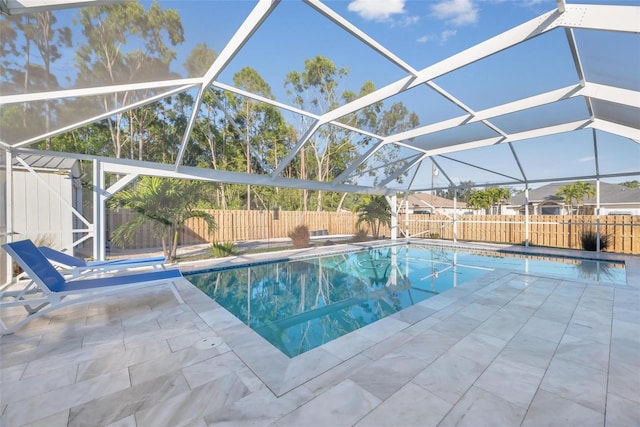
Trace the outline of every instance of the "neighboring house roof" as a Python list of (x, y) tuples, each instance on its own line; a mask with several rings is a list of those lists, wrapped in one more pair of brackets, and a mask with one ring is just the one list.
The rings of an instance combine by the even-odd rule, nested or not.
[[(408, 196), (409, 205), (412, 209), (429, 208), (453, 208), (453, 200), (426, 193), (413, 193)], [(456, 208), (466, 208), (466, 203), (462, 202), (457, 202)], [(404, 208), (404, 199), (398, 199), (398, 203)]]
[[(640, 203), (640, 188), (631, 188), (616, 184), (600, 182), (600, 203), (612, 204), (615, 203)], [(564, 198), (555, 195), (561, 187), (575, 183), (576, 182), (563, 182), (561, 183), (553, 183), (534, 189), (529, 189), (529, 203), (541, 203), (547, 201), (555, 202), (559, 204), (564, 204)], [(523, 192), (512, 196), (508, 203), (513, 206), (523, 205), (525, 202), (525, 196)], [(596, 197), (584, 199), (582, 203), (586, 205), (596, 205)], [(596, 181), (584, 181), (591, 183), (595, 189)]]
[[(53, 156), (45, 155), (24, 155), (20, 156), (32, 169), (41, 170), (66, 171), (70, 171), (78, 164), (76, 159)], [(23, 165), (14, 157), (12, 165), (16, 168), (23, 168)]]

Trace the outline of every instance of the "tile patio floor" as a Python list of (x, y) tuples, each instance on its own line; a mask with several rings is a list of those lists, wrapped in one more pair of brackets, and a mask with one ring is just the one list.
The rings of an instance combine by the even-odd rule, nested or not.
[[(5, 426), (289, 426), (640, 426), (640, 257), (626, 257), (628, 286), (602, 286), (496, 270), (293, 359), (284, 356), (184, 279), (178, 287), (187, 304), (179, 305), (166, 286), (132, 292), (58, 310), (0, 340), (0, 425)], [(240, 257), (218, 262), (246, 263), (248, 258)], [(281, 255), (273, 253), (254, 256), (262, 259)], [(185, 271), (202, 265), (180, 265)], [(8, 309), (3, 318), (14, 316)]]

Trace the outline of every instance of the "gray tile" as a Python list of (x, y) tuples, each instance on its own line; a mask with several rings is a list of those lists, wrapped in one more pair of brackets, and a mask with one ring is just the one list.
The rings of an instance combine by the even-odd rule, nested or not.
[(473, 386), (452, 409), (439, 425), (439, 427), (455, 426), (460, 427), (468, 426), (469, 427), (518, 426), (524, 417), (526, 409), (511, 403), (481, 389)]
[(449, 354), (445, 354), (430, 365), (415, 377), (412, 382), (435, 394), (439, 397), (451, 403), (456, 403), (460, 398), (471, 386), (483, 372), (486, 366), (485, 365), (463, 357)]
[(278, 398), (265, 388), (250, 394), (230, 404), (225, 406), (220, 410), (212, 412), (204, 416), (204, 420), (208, 425), (219, 427), (268, 426), (278, 419), (287, 414), (311, 400), (314, 396), (304, 387), (299, 387)]
[(214, 380), (194, 389), (159, 402), (155, 405), (135, 413), (137, 427), (165, 425), (170, 426), (187, 424), (216, 412), (248, 395), (250, 391), (236, 374), (230, 374), (221, 378)]
[(524, 334), (519, 332), (509, 343), (497, 358), (507, 360), (514, 362), (526, 364), (535, 367), (545, 369), (549, 364), (557, 347), (556, 343)]
[(451, 408), (452, 404), (441, 399), (432, 393), (412, 383), (408, 383), (354, 425), (358, 427), (378, 427), (387, 426), (391, 427), (404, 426), (419, 426), (424, 427), (437, 426), (438, 424)]
[(609, 371), (608, 386), (608, 391), (609, 395), (613, 394), (635, 402), (640, 406), (640, 370), (637, 366), (631, 365), (618, 361), (612, 361)]
[(558, 343), (561, 339), (567, 328), (567, 324), (551, 320), (540, 318), (534, 315), (527, 321), (520, 331), (521, 333), (553, 342)]
[(124, 419), (132, 415), (136, 412), (157, 404), (172, 397), (190, 390), (187, 382), (178, 370), (158, 377), (144, 383), (137, 385), (109, 394), (72, 408), (69, 415), (69, 426), (104, 425), (116, 422), (120, 419)]
[(439, 323), (433, 326), (430, 330), (436, 332), (452, 337), (461, 338), (467, 335), (481, 324), (481, 320), (476, 319), (457, 313), (443, 320)]
[(362, 352), (363, 355), (371, 359), (378, 359), (392, 352), (396, 351), (398, 347), (409, 341), (413, 338), (413, 335), (409, 334), (407, 328), (403, 331), (395, 334), (373, 345)]
[(565, 334), (557, 349), (555, 357), (568, 360), (606, 372), (609, 366), (609, 353), (610, 349), (608, 344), (591, 341)]
[(507, 343), (506, 340), (476, 332), (472, 332), (457, 343), (449, 350), (449, 354), (452, 354), (468, 358), (479, 362), (483, 364), (489, 364), (503, 349)]
[(605, 427), (623, 427), (636, 426), (640, 425), (640, 406), (637, 401), (628, 400), (613, 394), (608, 394), (607, 399), (605, 422)]
[(281, 418), (273, 425), (278, 426), (292, 426), (297, 425), (325, 427), (329, 425), (333, 427), (351, 426), (380, 404), (382, 401), (350, 380), (346, 380)]
[[(405, 354), (422, 359), (427, 362), (431, 362), (436, 359), (451, 348), (460, 339), (431, 330), (427, 331), (399, 345), (395, 350), (398, 353)], [(369, 352), (364, 353), (368, 355)]]
[(526, 409), (533, 399), (543, 377), (545, 370), (520, 363), (503, 360), (496, 360), (489, 366), (477, 380), (474, 385), (499, 397)]
[(419, 372), (423, 370), (427, 364), (424, 360), (405, 355), (392, 353), (365, 366), (349, 377), (353, 381), (361, 387), (380, 399), (385, 400), (403, 386)]
[(40, 395), (25, 399), (9, 405), (0, 418), (1, 424), (8, 425), (17, 425), (34, 421), (54, 414), (77, 405), (82, 404), (120, 390), (123, 390), (130, 386), (128, 373), (126, 369), (98, 377), (82, 382), (62, 387)]
[(76, 383), (77, 369), (77, 365), (72, 364), (68, 364), (59, 367), (57, 370), (49, 371), (37, 376), (32, 376), (21, 380), (13, 381), (3, 381), (2, 386), (1, 399), (2, 403), (6, 404), (41, 395), (56, 389)]
[(518, 320), (511, 314), (506, 314), (500, 310), (493, 315), (475, 329), (475, 332), (477, 332), (489, 335), (506, 340), (511, 340), (522, 327), (527, 320)]
[(607, 376), (605, 372), (562, 359), (558, 358), (554, 358), (549, 367), (540, 386), (540, 388), (589, 408), (604, 415), (607, 381)]
[(169, 372), (193, 365), (204, 360), (217, 356), (219, 352), (217, 348), (199, 350), (193, 347), (189, 347), (174, 353), (169, 353), (160, 357), (135, 364), (129, 367), (130, 376), (132, 385), (137, 385), (163, 375)]
[(366, 367), (373, 361), (361, 354), (354, 357), (328, 370), (305, 383), (304, 386), (310, 391), (315, 394), (319, 394), (338, 384), (350, 375), (354, 375), (357, 371)]
[(61, 411), (49, 416), (35, 421), (31, 423), (24, 425), (30, 427), (67, 427), (69, 411), (67, 408), (67, 410)]
[(183, 368), (181, 370), (189, 385), (192, 389), (211, 381), (239, 371), (247, 366), (232, 352), (226, 352), (226, 353), (209, 358)]
[(539, 390), (534, 399), (522, 423), (522, 427), (565, 427), (569, 426), (592, 427), (602, 427), (604, 424), (604, 414), (586, 407), (557, 395), (547, 392), (543, 390)]

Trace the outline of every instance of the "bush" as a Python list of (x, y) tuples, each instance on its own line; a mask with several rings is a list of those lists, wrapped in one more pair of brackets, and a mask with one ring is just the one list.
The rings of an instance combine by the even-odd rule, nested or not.
[(367, 232), (367, 230), (363, 229), (358, 229), (356, 233), (354, 235), (351, 240), (353, 242), (363, 242), (368, 240), (369, 238)]
[(215, 257), (224, 257), (234, 255), (238, 253), (233, 246), (233, 242), (213, 242), (209, 249), (211, 253)]
[(310, 247), (310, 235), (308, 227), (305, 225), (299, 225), (291, 231), (288, 235), (292, 241), (293, 247), (297, 249), (306, 248)]
[[(581, 244), (583, 250), (592, 251), (597, 251), (597, 233), (591, 230), (585, 231), (581, 234)], [(600, 250), (605, 251), (609, 244), (609, 236), (605, 235), (600, 235)]]

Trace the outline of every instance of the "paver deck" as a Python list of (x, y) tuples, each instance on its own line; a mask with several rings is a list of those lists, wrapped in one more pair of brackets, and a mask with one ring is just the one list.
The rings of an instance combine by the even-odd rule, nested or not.
[[(167, 287), (129, 292), (58, 310), (0, 339), (0, 425), (85, 426), (254, 426), (574, 426), (640, 426), (640, 257), (626, 257), (628, 286), (605, 286), (497, 270), (290, 360), (184, 279), (178, 288), (187, 303), (179, 305)], [(233, 264), (247, 263), (253, 258), (283, 257), (275, 253), (217, 261)], [(203, 263), (180, 266), (184, 270), (201, 268)], [(19, 312), (5, 311), (3, 319)]]

